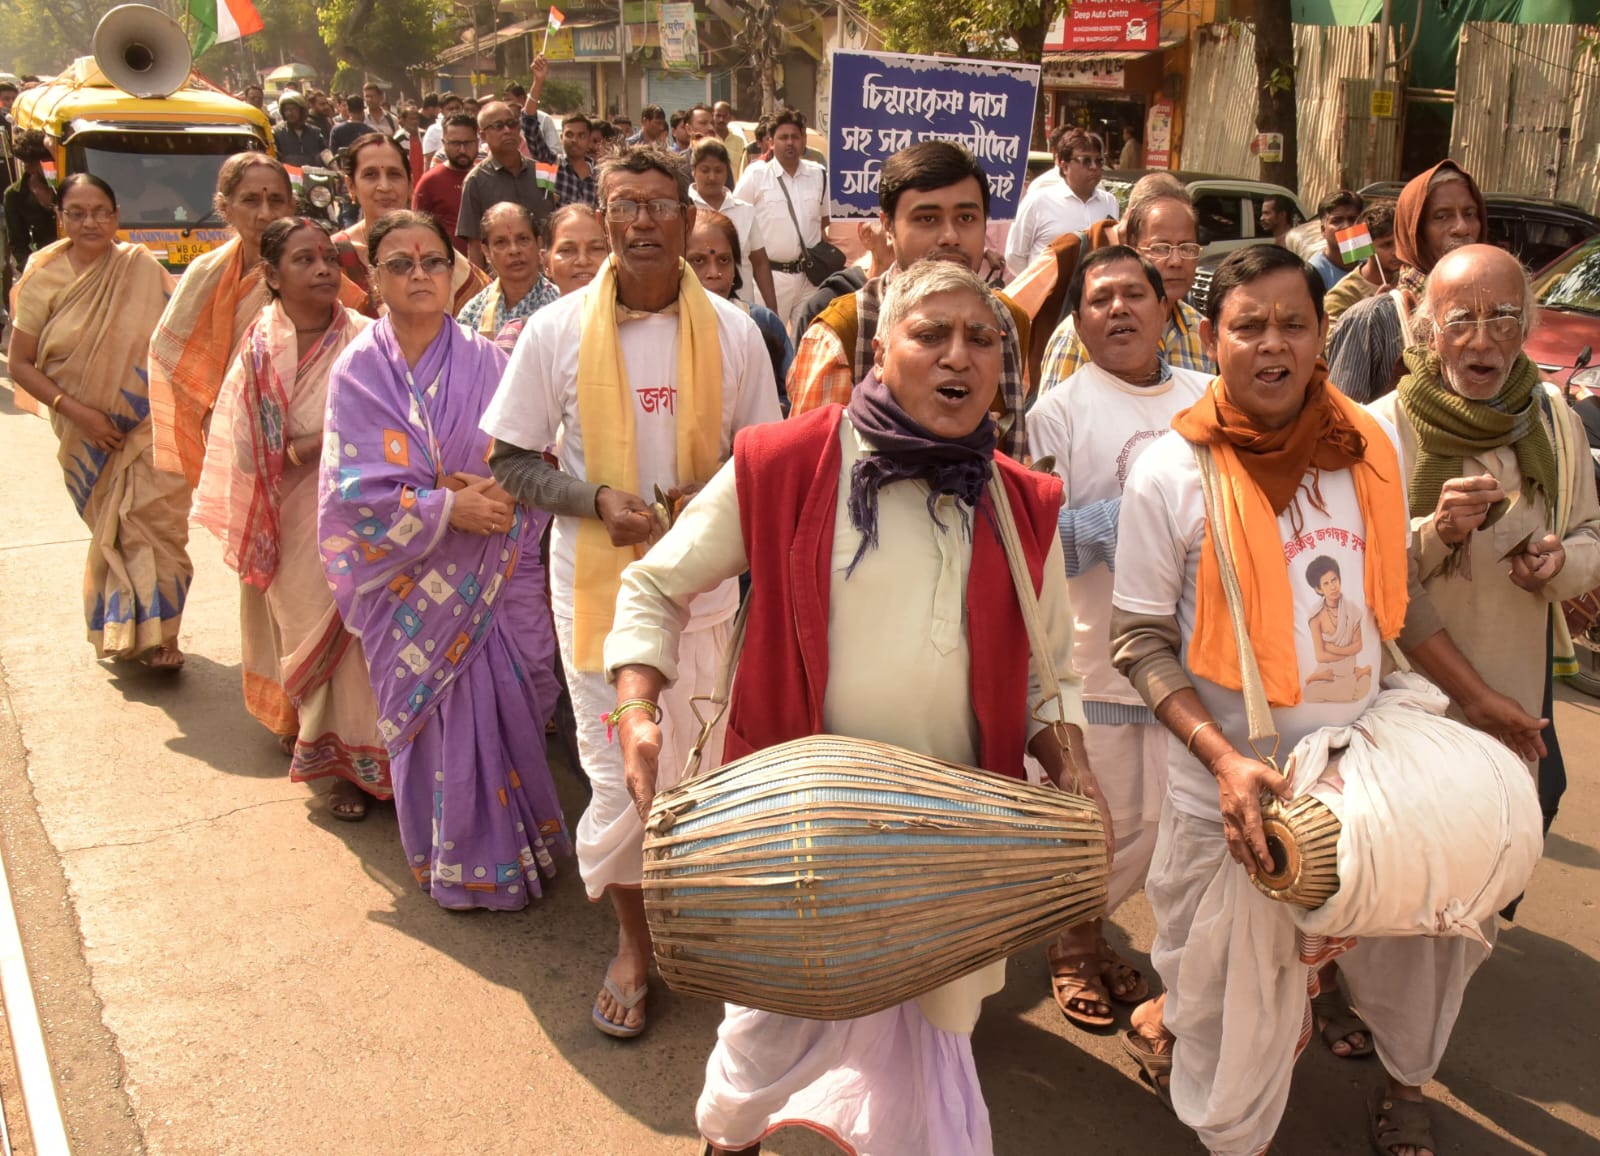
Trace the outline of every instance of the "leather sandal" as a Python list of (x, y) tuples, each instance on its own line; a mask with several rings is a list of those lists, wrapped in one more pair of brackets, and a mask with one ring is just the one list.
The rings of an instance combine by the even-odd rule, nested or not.
[[(1375, 1049), (1371, 1030), (1337, 989), (1314, 996), (1311, 1001), (1312, 1011), (1319, 1025), (1319, 1033), (1330, 1051), (1336, 1043), (1344, 1042), (1350, 1049), (1344, 1056), (1333, 1053), (1339, 1059), (1355, 1059), (1372, 1055)], [(1358, 1048), (1347, 1037), (1358, 1033), (1364, 1036), (1364, 1043)]]
[(1388, 1094), (1373, 1095), (1369, 1103), (1371, 1130), (1374, 1149), (1381, 1156), (1393, 1156), (1397, 1148), (1406, 1147), (1438, 1153), (1431, 1130), (1431, 1118), (1426, 1103), (1398, 1098)]
[(1169, 1051), (1157, 1052), (1152, 1041), (1139, 1033), (1136, 1028), (1122, 1033), (1120, 1041), (1124, 1051), (1139, 1065), (1141, 1081), (1151, 1088), (1169, 1111), (1173, 1110), (1169, 1084), (1172, 1069), (1171, 1040), (1167, 1041)]
[[(1098, 952), (1092, 951), (1083, 954), (1062, 955), (1046, 952), (1051, 969), (1053, 996), (1063, 1015), (1070, 1021), (1085, 1028), (1098, 1029), (1112, 1026), (1116, 1021), (1110, 1010), (1110, 997), (1102, 978), (1104, 963)], [(1104, 1013), (1095, 1009), (1095, 1005), (1104, 1008)]]

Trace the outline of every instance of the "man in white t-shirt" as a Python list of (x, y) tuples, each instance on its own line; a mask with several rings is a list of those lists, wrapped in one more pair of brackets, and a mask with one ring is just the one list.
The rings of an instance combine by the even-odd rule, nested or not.
[(1018, 276), (1039, 253), (1061, 234), (1085, 230), (1097, 220), (1118, 218), (1121, 210), (1115, 197), (1100, 186), (1105, 164), (1105, 148), (1100, 137), (1081, 129), (1073, 129), (1060, 136), (1055, 148), (1056, 166), (1064, 181), (1059, 186), (1033, 187), (1023, 202), (1007, 241), (1006, 266), (1009, 276)]
[[(1237, 250), (1215, 272), (1203, 332), (1221, 376), (1136, 463), (1121, 505), (1110, 633), (1114, 661), (1169, 731), (1168, 792), (1146, 889), (1158, 927), (1152, 957), (1167, 993), (1136, 1010), (1123, 1045), (1215, 1156), (1253, 1156), (1270, 1146), (1283, 1111), (1312, 996), (1328, 995), (1326, 963), (1336, 956), (1388, 1075), (1367, 1124), (1383, 1152), (1404, 1156), (1436, 1151), (1421, 1090), (1441, 1061), (1467, 981), (1488, 950), (1465, 936), (1312, 941), (1298, 936), (1287, 906), (1259, 894), (1249, 877), (1274, 868), (1259, 814), (1262, 794), (1289, 795), (1288, 780), (1249, 745), (1238, 653), (1221, 579), (1211, 557), (1213, 532), (1225, 535), (1246, 591), (1245, 618), (1283, 753), (1318, 727), (1352, 725), (1378, 694), (1383, 639), (1397, 638), (1412, 660), (1464, 709), (1467, 718), (1522, 751), (1536, 750), (1540, 723), (1478, 677), (1445, 632), (1409, 565), (1405, 483), (1395, 430), (1333, 389), (1318, 358), (1326, 327), (1320, 277), (1289, 249), (1263, 245)], [(1224, 524), (1208, 523), (1195, 446), (1205, 446), (1218, 470)], [(1493, 919), (1481, 931), (1492, 943)]]
[(811, 295), (812, 285), (804, 271), (808, 249), (821, 241), (827, 225), (824, 203), (826, 196), (825, 169), (820, 165), (804, 158), (807, 122), (801, 113), (784, 109), (773, 121), (773, 163), (747, 167), (734, 192), (736, 198), (755, 206), (756, 221), (765, 242), (777, 298), (775, 311), (787, 327), (792, 325), (794, 310)]
[[(555, 513), (550, 552), (551, 605), (577, 724), (578, 752), (593, 792), (576, 834), (579, 865), (591, 900), (609, 895), (619, 923), (619, 945), (591, 1015), (598, 1030), (627, 1039), (642, 1032), (652, 947), (641, 894), (643, 823), (626, 786), (620, 750), (609, 739), (619, 703), (603, 672), (601, 648), (610, 626), (620, 575), (664, 530), (647, 494), (692, 495), (731, 454), (735, 431), (780, 418), (766, 345), (747, 313), (705, 292), (681, 260), (694, 220), (686, 173), (655, 149), (632, 149), (600, 166), (600, 217), (612, 251), (611, 260), (585, 289), (532, 315), (481, 424), (496, 440), (490, 468), (516, 499)], [(738, 582), (730, 581), (698, 599), (684, 633), (677, 680), (660, 702), (662, 787), (680, 773), (699, 728), (688, 699), (713, 691), (738, 603)], [(705, 751), (709, 766), (720, 760), (720, 733)], [(549, 467), (541, 453), (553, 444), (561, 469)]]
[[(1115, 852), (1108, 888), (1107, 916), (1142, 887), (1151, 860), (1166, 783), (1167, 733), (1130, 683), (1113, 669), (1108, 639), (1118, 515), (1124, 485), (1138, 456), (1169, 430), (1172, 418), (1203, 395), (1209, 376), (1168, 365), (1161, 352), (1168, 311), (1163, 273), (1132, 247), (1115, 245), (1092, 251), (1075, 270), (1066, 299), (1089, 361), (1032, 407), (1028, 415), (1030, 447), (1037, 460), (1050, 457), (1066, 488), (1059, 525), (1076, 628), (1074, 661), (1084, 681), (1087, 751), (1099, 776), (1113, 830)], [(1139, 1003), (1149, 996), (1149, 983), (1105, 940), (1101, 920), (1093, 920), (1064, 932), (1049, 949), (1053, 994), (1065, 1017), (1087, 1028), (1102, 1028), (1113, 1022), (1110, 1002)]]

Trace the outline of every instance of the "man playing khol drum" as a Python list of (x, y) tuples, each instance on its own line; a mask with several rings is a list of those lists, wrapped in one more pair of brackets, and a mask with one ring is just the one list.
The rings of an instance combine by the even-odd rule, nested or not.
[[(1072, 763), (1084, 769), (1078, 682), (1072, 672), (1071, 617), (1057, 526), (1060, 483), (996, 455), (997, 426), (987, 411), (1000, 379), (1005, 313), (992, 291), (961, 263), (929, 261), (900, 272), (885, 292), (873, 368), (855, 390), (848, 407), (833, 405), (740, 435), (731, 466), (716, 475), (647, 558), (627, 570), (605, 656), (620, 702), (653, 701), (680, 673), (678, 632), (696, 596), (749, 569), (752, 584), (747, 639), (731, 702), (726, 753), (730, 758), (822, 732), (886, 743), (1019, 779), (1025, 747), (1057, 782)], [(809, 1124), (851, 1151), (880, 1156), (989, 1156), (990, 1126), (973, 1061), (970, 1036), (984, 998), (1004, 983), (1003, 960), (882, 1012), (842, 1021), (807, 1020), (728, 1005), (697, 1110), (710, 1153), (755, 1153), (765, 1135), (787, 1124)], [(1022, 555), (1035, 584), (1059, 685), (1041, 688), (1030, 676), (1027, 635), (987, 488), (996, 466), (1018, 526)], [(643, 812), (668, 771), (650, 709), (628, 709), (620, 722), (630, 787)], [(1029, 722), (1031, 709), (1059, 694), (1070, 753), (1050, 730)]]
[[(1414, 661), (1463, 707), (1468, 718), (1525, 754), (1534, 753), (1539, 722), (1476, 677), (1408, 575), (1406, 497), (1393, 430), (1330, 387), (1318, 354), (1324, 334), (1321, 279), (1298, 256), (1278, 246), (1252, 246), (1228, 257), (1213, 280), (1204, 332), (1222, 375), (1137, 462), (1122, 501), (1111, 631), (1114, 660), (1169, 731), (1168, 793), (1146, 889), (1158, 927), (1152, 957), (1167, 989), (1164, 998), (1137, 1011), (1126, 1043), (1181, 1118), (1216, 1156), (1254, 1156), (1269, 1147), (1281, 1117), (1320, 965), (1350, 941), (1302, 941), (1286, 907), (1257, 892), (1248, 877), (1272, 869), (1258, 802), (1264, 790), (1287, 798), (1288, 779), (1249, 751), (1240, 663), (1213, 538), (1223, 534), (1248, 592), (1244, 615), (1283, 752), (1318, 727), (1352, 725), (1378, 695), (1378, 679), (1355, 670), (1380, 666), (1382, 640), (1398, 639)], [(1373, 1108), (1372, 1133), (1386, 1156), (1434, 1156), (1421, 1089), (1438, 1066), (1471, 972), (1484, 956), (1478, 941), (1459, 937), (1363, 940), (1339, 959), (1390, 1079)], [(1337, 693), (1327, 693), (1325, 654), (1312, 634), (1335, 596), (1348, 603), (1351, 667)], [(1222, 526), (1207, 517), (1195, 447), (1207, 446), (1218, 473)]]

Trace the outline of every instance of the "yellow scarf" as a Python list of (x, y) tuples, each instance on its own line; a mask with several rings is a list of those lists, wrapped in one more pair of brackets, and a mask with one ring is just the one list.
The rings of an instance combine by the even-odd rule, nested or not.
[[(635, 405), (622, 355), (617, 322), (617, 280), (614, 262), (608, 262), (585, 295), (581, 311), (577, 388), (579, 421), (583, 431), (587, 481), (632, 494), (639, 492)], [(719, 465), (722, 423), (722, 370), (716, 311), (692, 270), (680, 262), (679, 313), (675, 414), (678, 484), (709, 481)], [(576, 547), (573, 601), (575, 661), (580, 672), (603, 671), (603, 643), (611, 628), (623, 569), (643, 553), (638, 547), (614, 547), (602, 520), (585, 518), (580, 524)]]

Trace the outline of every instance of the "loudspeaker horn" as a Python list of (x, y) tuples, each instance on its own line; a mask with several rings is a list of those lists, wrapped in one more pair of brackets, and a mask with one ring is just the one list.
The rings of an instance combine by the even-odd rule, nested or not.
[(92, 49), (95, 62), (106, 79), (121, 90), (139, 98), (161, 98), (171, 95), (188, 81), (192, 64), (192, 55), (186, 34), (177, 22), (159, 10), (142, 4), (125, 4), (110, 9), (100, 20), (93, 36)]

